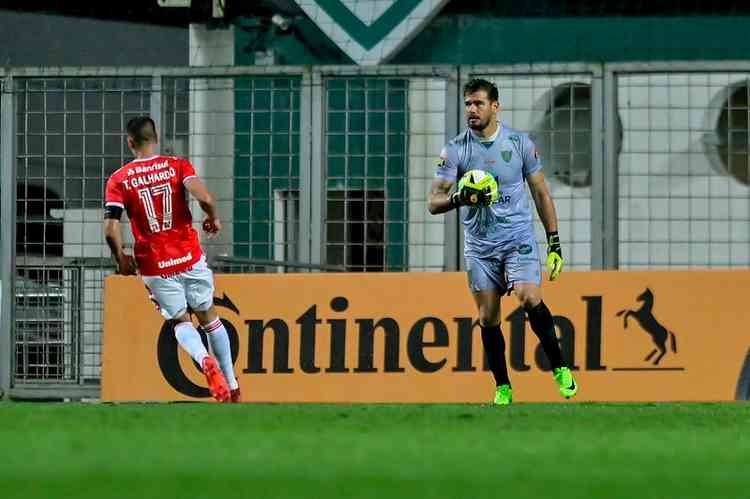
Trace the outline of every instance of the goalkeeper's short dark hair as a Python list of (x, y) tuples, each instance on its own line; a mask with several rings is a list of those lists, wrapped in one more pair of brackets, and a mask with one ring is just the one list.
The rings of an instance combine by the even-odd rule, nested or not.
[(499, 94), (497, 86), (493, 83), (487, 80), (480, 78), (475, 78), (464, 85), (464, 96), (481, 90), (485, 91), (490, 101), (493, 102), (499, 101)]
[(157, 142), (157, 134), (155, 122), (148, 116), (139, 116), (133, 118), (128, 121), (126, 128), (128, 136), (131, 137), (136, 146), (140, 147), (147, 142)]

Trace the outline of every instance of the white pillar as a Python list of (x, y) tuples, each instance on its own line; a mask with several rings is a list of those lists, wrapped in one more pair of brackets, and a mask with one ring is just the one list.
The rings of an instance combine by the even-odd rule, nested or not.
[(427, 212), (427, 194), (430, 190), (436, 167), (436, 163), (445, 141), (445, 96), (447, 84), (445, 80), (439, 79), (414, 78), (409, 81), (409, 155), (408, 159), (409, 211), (408, 223), (409, 239), (408, 271), (441, 271), (444, 266), (445, 236), (445, 215), (434, 216)]
[[(202, 235), (204, 249), (209, 257), (219, 255), (232, 255), (233, 233), (232, 220), (233, 216), (234, 134), (234, 82), (232, 78), (197, 78), (190, 81), (189, 120), (189, 158), (204, 181), (217, 200), (219, 215), (223, 223), (223, 230), (218, 238), (206, 241)], [(191, 24), (189, 31), (190, 55), (190, 66), (234, 66), (234, 29), (231, 25), (226, 29), (210, 29), (203, 25)], [(195, 202), (192, 208), (196, 219), (202, 212)]]

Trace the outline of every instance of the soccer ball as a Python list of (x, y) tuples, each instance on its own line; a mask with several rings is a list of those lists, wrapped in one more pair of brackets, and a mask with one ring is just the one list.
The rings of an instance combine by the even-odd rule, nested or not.
[(492, 175), (482, 170), (469, 170), (461, 178), (458, 185), (458, 191), (468, 189), (470, 193), (470, 199), (473, 205), (477, 203), (480, 193), (484, 194), (486, 205), (494, 203), (499, 199), (499, 189), (497, 181)]

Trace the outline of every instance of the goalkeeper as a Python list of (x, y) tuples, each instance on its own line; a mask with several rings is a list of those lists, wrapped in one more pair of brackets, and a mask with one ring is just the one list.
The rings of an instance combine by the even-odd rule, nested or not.
[(498, 122), (500, 107), (497, 87), (487, 80), (475, 79), (464, 86), (464, 95), (467, 129), (443, 148), (428, 202), (429, 213), (438, 214), (460, 207), (465, 239), (464, 253), (469, 286), (478, 309), (483, 344), (496, 384), (494, 404), (504, 405), (512, 403), (512, 390), (504, 354), (505, 342), (500, 327), (500, 297), (513, 291), (526, 312), (532, 329), (539, 339), (553, 369), (554, 378), (562, 397), (574, 397), (578, 388), (570, 370), (564, 363), (550, 311), (542, 300), (540, 260), (534, 235), (532, 214), (524, 183), (528, 183), (537, 211), (547, 233), (547, 252), (546, 261), (550, 281), (559, 278), (564, 263), (558, 232), (556, 211), (546, 183), (538, 153), (528, 135), (510, 128)]

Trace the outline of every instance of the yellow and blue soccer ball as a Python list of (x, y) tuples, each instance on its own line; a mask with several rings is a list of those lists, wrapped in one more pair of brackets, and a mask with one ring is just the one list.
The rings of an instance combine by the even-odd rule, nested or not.
[(458, 191), (469, 189), (469, 199), (472, 204), (476, 204), (479, 200), (480, 193), (484, 194), (485, 204), (489, 205), (498, 201), (500, 193), (497, 181), (490, 173), (480, 170), (468, 170), (460, 179), (458, 185)]

